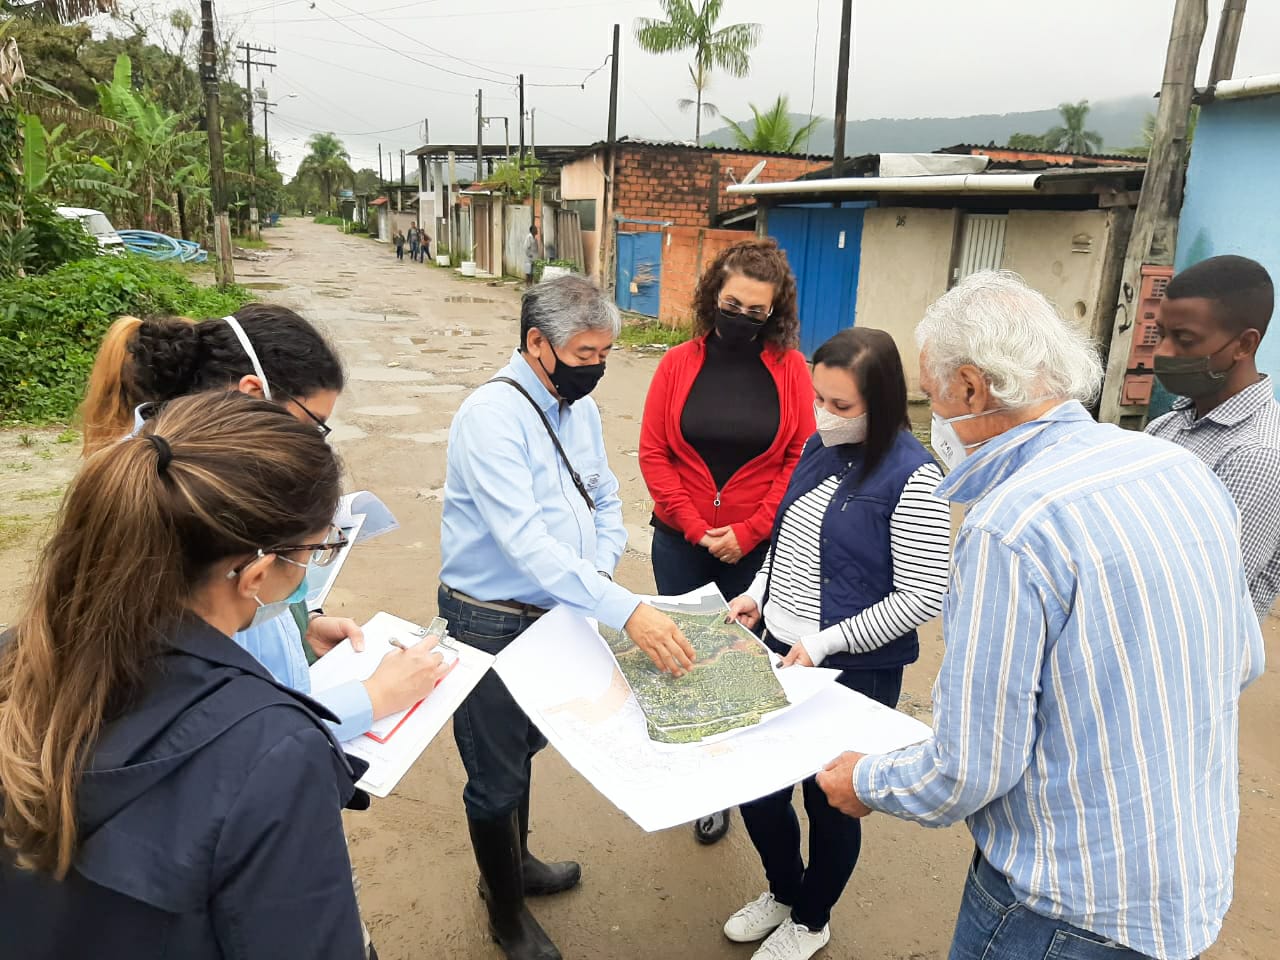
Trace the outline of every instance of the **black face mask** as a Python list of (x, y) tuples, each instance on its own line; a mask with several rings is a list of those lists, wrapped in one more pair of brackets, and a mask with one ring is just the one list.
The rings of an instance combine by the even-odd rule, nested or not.
[(732, 313), (721, 309), (717, 311), (715, 323), (715, 331), (726, 345), (733, 347), (744, 347), (756, 340), (764, 329), (765, 323), (753, 321), (748, 317), (740, 313)]
[(539, 357), (539, 364), (550, 380), (561, 400), (570, 405), (591, 393), (604, 375), (606, 367), (605, 362), (594, 364), (575, 366), (567, 365), (558, 355), (552, 345), (552, 352), (557, 361), (554, 371), (548, 371)]
[(1211, 360), (1233, 343), (1234, 339), (1209, 355), (1200, 357), (1175, 357), (1155, 356), (1153, 366), (1154, 372), (1164, 389), (1173, 394), (1194, 399), (1211, 396), (1222, 390), (1229, 370), (1220, 372), (1212, 370)]

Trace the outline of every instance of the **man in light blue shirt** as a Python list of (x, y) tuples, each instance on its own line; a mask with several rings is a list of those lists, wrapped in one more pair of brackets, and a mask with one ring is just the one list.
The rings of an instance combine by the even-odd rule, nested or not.
[(819, 777), (831, 803), (855, 817), (876, 810), (937, 827), (965, 819), (978, 845), (952, 942), (951, 960), (1040, 957), (1187, 960), (1213, 944), (1231, 900), (1238, 814), (1238, 702), (1241, 691), (1261, 673), (1265, 654), (1239, 548), (1237, 512), (1225, 488), (1195, 456), (1170, 443), (1094, 422), (1084, 407), (1097, 389), (1101, 370), (1092, 345), (1043, 298), (1010, 274), (983, 273), (968, 278), (932, 306), (919, 327), (921, 386), (933, 402), (933, 446), (951, 469), (937, 495), (966, 507), (942, 619), (946, 654), (934, 690), (934, 735), (919, 745), (881, 756), (843, 755)]
[[(626, 633), (660, 668), (678, 674), (692, 665), (693, 650), (672, 620), (611, 580), (626, 543), (618, 481), (608, 466), (598, 407), (588, 396), (601, 377), (621, 321), (616, 307), (589, 281), (571, 275), (542, 283), (524, 293), (519, 347), (508, 365), (462, 403), (450, 430), (442, 527), (441, 613), (456, 638), (496, 655), (551, 607), (561, 604)], [(555, 893), (577, 884), (581, 872), (578, 863), (543, 863), (527, 852), (531, 759), (547, 742), (514, 701), (495, 672), (489, 672), (454, 715), (454, 734), (468, 777), (463, 797), (493, 934), (512, 960), (553, 960), (561, 955), (524, 906), (524, 896)]]

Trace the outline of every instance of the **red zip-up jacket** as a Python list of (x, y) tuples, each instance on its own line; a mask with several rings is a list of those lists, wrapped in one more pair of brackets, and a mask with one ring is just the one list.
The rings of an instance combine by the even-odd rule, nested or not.
[(777, 386), (779, 401), (779, 430), (770, 448), (738, 470), (719, 491), (707, 466), (683, 435), (680, 424), (685, 404), (706, 356), (705, 340), (700, 337), (674, 348), (663, 357), (651, 383), (645, 403), (639, 451), (641, 469), (659, 520), (682, 533), (689, 542), (698, 543), (709, 529), (730, 524), (745, 555), (771, 536), (774, 517), (807, 439), (815, 433), (814, 394), (808, 365), (799, 350), (780, 351), (767, 346), (761, 355)]

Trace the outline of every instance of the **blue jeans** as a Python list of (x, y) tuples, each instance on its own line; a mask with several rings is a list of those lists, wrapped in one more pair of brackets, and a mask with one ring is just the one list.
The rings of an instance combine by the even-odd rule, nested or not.
[[(792, 803), (794, 786), (743, 805), (739, 808), (751, 839), (761, 859), (771, 892), (780, 903), (791, 906), (793, 921), (818, 931), (829, 922), (831, 911), (847, 885), (860, 854), (862, 821), (845, 815), (831, 806), (813, 776), (802, 782), (802, 794), (810, 825), (808, 865), (802, 860), (800, 825)], [(885, 705), (896, 708), (901, 690), (903, 667), (842, 671), (838, 682)], [(765, 640), (775, 652), (785, 653), (788, 648), (774, 640)]]
[[(453, 716), (454, 737), (468, 777), (462, 796), (467, 814), (471, 819), (496, 819), (516, 811), (530, 787), (532, 757), (547, 745), (547, 740), (516, 703), (495, 670), (488, 671)], [(449, 597), (443, 585), (438, 592), (439, 615), (448, 622), (450, 636), (495, 656), (537, 620), (532, 617), (492, 610)]]
[(1145, 956), (1107, 939), (1061, 920), (1056, 920), (1037, 913), (1017, 901), (1005, 877), (978, 853), (970, 867), (948, 960), (1144, 960)]
[(727, 564), (714, 557), (706, 548), (690, 543), (682, 537), (655, 526), (652, 539), (651, 560), (659, 595), (678, 596), (714, 582), (726, 600), (731, 600), (745, 592), (762, 565), (767, 554), (769, 544), (766, 540), (735, 564)]

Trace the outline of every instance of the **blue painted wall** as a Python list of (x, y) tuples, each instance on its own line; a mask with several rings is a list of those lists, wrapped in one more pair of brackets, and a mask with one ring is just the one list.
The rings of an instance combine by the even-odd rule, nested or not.
[[(1280, 95), (1253, 99), (1215, 102), (1202, 107), (1193, 145), (1179, 230), (1175, 267), (1177, 271), (1215, 255), (1235, 254), (1253, 258), (1265, 266), (1276, 283), (1280, 286)], [(1258, 357), (1259, 369), (1270, 375), (1280, 398), (1280, 309), (1260, 347)], [(1151, 418), (1168, 411), (1173, 399), (1157, 385), (1151, 402)]]

